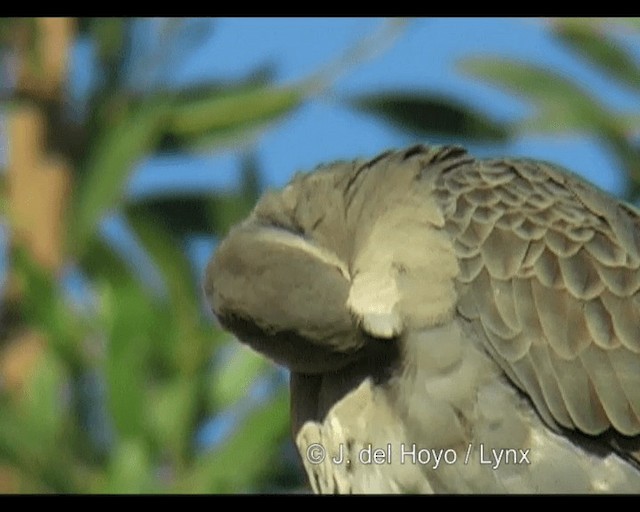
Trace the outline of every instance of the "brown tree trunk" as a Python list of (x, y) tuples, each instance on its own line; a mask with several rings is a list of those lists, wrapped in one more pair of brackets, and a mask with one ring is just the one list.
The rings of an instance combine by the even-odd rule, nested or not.
[[(33, 259), (50, 272), (56, 274), (61, 270), (64, 260), (64, 211), (70, 192), (70, 165), (54, 147), (47, 147), (47, 127), (51, 127), (50, 112), (41, 107), (45, 104), (59, 107), (63, 105), (64, 83), (67, 73), (68, 57), (75, 30), (74, 20), (69, 18), (39, 18), (32, 24), (17, 20), (12, 49), (16, 55), (15, 84), (15, 96), (26, 100), (18, 102), (7, 114), (8, 155), (6, 185), (11, 246), (19, 245), (25, 247)], [(47, 342), (45, 335), (27, 325), (11, 334), (0, 352), (0, 377), (6, 390), (19, 396), (23, 383), (27, 381)], [(21, 487), (19, 474), (10, 467), (0, 464), (0, 492), (19, 492)], [(23, 289), (10, 268), (4, 301), (20, 301)], [(38, 57), (34, 65), (33, 54)]]

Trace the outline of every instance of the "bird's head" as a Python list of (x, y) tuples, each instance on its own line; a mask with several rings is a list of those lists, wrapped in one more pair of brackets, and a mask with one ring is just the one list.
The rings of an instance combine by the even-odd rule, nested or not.
[(262, 197), (246, 220), (232, 229), (216, 250), (207, 268), (204, 288), (212, 309), (222, 325), (255, 349), (293, 370), (309, 372), (325, 371), (348, 363), (362, 343), (346, 306), (350, 284), (349, 266), (351, 237), (345, 218), (345, 187), (357, 162), (351, 162), (322, 167), (312, 173), (296, 175), (290, 183), (281, 190), (268, 192)]

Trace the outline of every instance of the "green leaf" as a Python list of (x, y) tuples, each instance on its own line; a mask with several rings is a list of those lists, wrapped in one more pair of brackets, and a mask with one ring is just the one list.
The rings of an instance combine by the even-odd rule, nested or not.
[(137, 162), (157, 147), (163, 134), (179, 140), (182, 145), (193, 147), (235, 134), (246, 134), (271, 121), (282, 116), (300, 104), (304, 96), (304, 89), (295, 87), (274, 87), (252, 84), (229, 90), (216, 87), (178, 93), (177, 95), (158, 94), (125, 113), (111, 126), (107, 128), (98, 141), (84, 173), (85, 177), (80, 185), (70, 220), (70, 248), (76, 255), (85, 250), (88, 240), (95, 232), (101, 218), (111, 209), (117, 208), (122, 202), (127, 181)]
[(206, 197), (193, 196), (149, 198), (127, 206), (127, 216), (131, 218), (142, 217), (153, 219), (153, 223), (160, 226), (177, 239), (174, 243), (194, 234), (215, 234), (220, 236), (226, 234), (231, 227), (246, 217), (250, 212), (255, 204), (255, 199), (247, 194), (243, 193), (225, 193), (223, 194), (211, 194)]
[(82, 181), (77, 192), (76, 201), (70, 220), (70, 248), (75, 254), (82, 253), (90, 237), (94, 235), (99, 222), (108, 211), (119, 206), (123, 199), (126, 184), (137, 162), (152, 150), (159, 137), (161, 124), (168, 107), (167, 101), (149, 101), (126, 113), (111, 126), (105, 128), (101, 138), (97, 141)]
[(13, 270), (23, 289), (22, 299), (19, 304), (21, 314), (27, 324), (40, 329), (46, 333), (53, 349), (72, 366), (77, 367), (82, 365), (84, 359), (80, 345), (80, 341), (83, 331), (80, 321), (69, 309), (60, 289), (60, 284), (45, 270), (34, 261), (27, 251), (21, 248), (15, 247), (12, 251)]
[(640, 18), (635, 18), (629, 17), (625, 18), (621, 17), (572, 17), (570, 18), (552, 18), (544, 19), (550, 24), (567, 22), (590, 26), (602, 30), (622, 30), (628, 33), (633, 33), (633, 29), (640, 29)]
[(154, 223), (161, 226), (179, 240), (183, 240), (190, 235), (204, 233), (211, 233), (213, 225), (212, 212), (215, 199), (201, 196), (173, 196), (147, 198), (125, 206), (128, 218), (141, 217), (152, 219)]
[(210, 393), (213, 405), (216, 409), (230, 406), (246, 395), (258, 375), (273, 367), (265, 358), (241, 344), (232, 342), (228, 352), (224, 354), (224, 359), (216, 368), (212, 375)]
[(178, 482), (175, 491), (180, 492), (230, 493), (245, 492), (262, 480), (272, 469), (276, 462), (274, 459), (280, 447), (289, 434), (289, 400), (285, 393), (280, 393), (273, 399), (254, 409), (236, 431), (233, 436), (218, 449), (200, 456), (191, 469)]
[[(49, 434), (44, 434), (39, 418), (34, 419), (29, 409), (38, 399), (34, 397), (27, 397), (27, 405), (4, 399), (0, 395), (0, 461), (10, 464), (20, 469), (28, 477), (31, 492), (76, 492), (80, 489), (86, 489), (93, 473), (85, 467), (78, 471), (79, 467), (74, 460), (72, 450), (73, 446), (65, 432), (57, 427), (58, 431), (54, 441)], [(51, 377), (50, 373), (48, 377), (34, 376), (30, 379), (32, 384), (37, 381), (36, 388)], [(47, 403), (42, 409), (46, 416), (61, 416), (63, 411), (51, 412)], [(59, 423), (57, 417), (53, 423)]]
[(419, 136), (443, 135), (448, 136), (465, 137), (476, 140), (493, 141), (501, 141), (507, 138), (508, 132), (504, 126), (481, 113), (467, 106), (449, 99), (435, 95), (401, 92), (390, 92), (360, 96), (350, 102), (358, 109), (384, 118), (401, 129), (411, 132)]
[(37, 432), (37, 436), (43, 443), (52, 445), (56, 443), (58, 438), (62, 433), (65, 411), (63, 400), (63, 387), (66, 380), (65, 369), (63, 364), (53, 351), (44, 349), (39, 355), (36, 363), (29, 375), (22, 394), (22, 399), (19, 404), (25, 416), (26, 421), (32, 423)]
[(194, 279), (194, 274), (191, 264), (187, 258), (180, 240), (174, 236), (155, 218), (142, 212), (129, 211), (127, 215), (128, 223), (160, 272), (168, 289), (168, 294), (175, 316), (186, 315), (189, 322), (193, 321), (199, 310), (198, 300), (199, 292), (198, 286)]
[(130, 212), (128, 216), (130, 225), (162, 276), (168, 292), (168, 299), (151, 314), (155, 317), (163, 315), (162, 321), (155, 321), (153, 326), (160, 326), (159, 330), (154, 329), (151, 334), (155, 338), (154, 343), (164, 361), (161, 366), (177, 369), (184, 375), (191, 376), (199, 370), (208, 358), (217, 338), (217, 333), (209, 326), (204, 330), (201, 312), (201, 291), (200, 276), (196, 276), (191, 263), (187, 258), (180, 242), (155, 219), (142, 213), (135, 214)]
[(176, 140), (181, 145), (189, 147), (199, 147), (208, 146), (218, 139), (236, 136), (262, 126), (266, 123), (280, 118), (301, 104), (307, 92), (303, 87), (278, 87), (261, 84), (250, 84), (222, 89), (218, 87), (193, 89), (180, 92), (176, 97), (164, 128), (166, 134)]
[(162, 450), (171, 453), (173, 460), (183, 460), (187, 453), (192, 443), (191, 437), (194, 426), (198, 392), (198, 381), (194, 378), (186, 378), (176, 377), (158, 386), (150, 394), (150, 414), (151, 428), (155, 434), (158, 444)]
[(621, 24), (624, 24), (631, 28), (635, 31), (640, 33), (640, 17), (626, 17), (624, 18), (614, 18), (615, 21)]
[(460, 62), (463, 71), (508, 90), (533, 102), (537, 108), (535, 115), (520, 123), (519, 128), (526, 131), (558, 132), (577, 131), (593, 132), (599, 134), (603, 132), (616, 133), (622, 128), (614, 115), (607, 112), (596, 99), (574, 82), (555, 72), (535, 65), (505, 58), (469, 58)]
[(197, 303), (197, 294), (196, 285), (193, 281), (193, 275), (191, 265), (186, 256), (184, 249), (181, 245), (181, 241), (176, 239), (156, 218), (140, 211), (128, 210), (127, 219), (129, 224), (156, 266), (161, 272), (169, 291), (170, 301), (179, 304), (193, 306)]
[(79, 263), (83, 272), (94, 282), (103, 282), (116, 283), (125, 281), (135, 278), (131, 266), (127, 264), (122, 255), (112, 246), (99, 236), (88, 239), (86, 249), (81, 256)]
[(631, 137), (640, 135), (640, 112), (636, 113), (625, 113), (621, 114), (618, 118), (620, 124), (623, 128), (623, 132)]
[(144, 430), (145, 419), (148, 411), (147, 406), (145, 385), (148, 369), (148, 354), (153, 340), (149, 332), (158, 314), (135, 283), (130, 281), (120, 287), (106, 286), (100, 289), (105, 326), (108, 334), (108, 341), (105, 368), (107, 387), (107, 404), (116, 428), (119, 434), (126, 437), (142, 437)]
[(574, 51), (611, 77), (619, 80), (628, 86), (640, 91), (640, 63), (609, 35), (603, 27), (567, 19), (555, 20), (553, 25), (556, 36)]
[(150, 459), (147, 446), (139, 439), (125, 439), (118, 444), (112, 455), (108, 472), (109, 478), (105, 489), (100, 491), (109, 494), (134, 494), (154, 492), (156, 490), (152, 476)]
[(115, 65), (122, 57), (123, 49), (126, 39), (126, 33), (132, 20), (126, 18), (110, 17), (103, 18), (98, 17), (96, 18), (90, 18), (89, 21), (81, 24), (83, 31), (87, 29), (92, 35), (97, 47), (97, 55), (104, 65), (111, 66)]

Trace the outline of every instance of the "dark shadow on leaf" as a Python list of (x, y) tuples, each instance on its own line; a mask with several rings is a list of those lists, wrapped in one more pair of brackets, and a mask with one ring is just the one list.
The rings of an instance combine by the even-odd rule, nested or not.
[(428, 136), (439, 135), (461, 137), (482, 141), (489, 141), (494, 142), (506, 140), (509, 133), (506, 126), (491, 119), (479, 112), (454, 100), (429, 94), (401, 92), (384, 93), (360, 96), (350, 101), (351, 105), (357, 109), (380, 117), (403, 130), (421, 136)]

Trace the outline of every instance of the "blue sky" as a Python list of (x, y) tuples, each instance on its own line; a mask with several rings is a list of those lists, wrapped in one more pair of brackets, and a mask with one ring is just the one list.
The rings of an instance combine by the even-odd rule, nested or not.
[[(323, 161), (375, 154), (391, 146), (403, 145), (416, 140), (367, 115), (350, 111), (334, 99), (365, 92), (384, 90), (415, 90), (439, 93), (466, 101), (498, 119), (514, 119), (527, 113), (530, 107), (522, 101), (462, 74), (455, 63), (461, 58), (482, 54), (516, 57), (556, 69), (593, 88), (605, 104), (621, 110), (639, 109), (640, 98), (607, 80), (552, 39), (543, 27), (544, 21), (539, 19), (438, 18), (413, 20), (391, 47), (353, 68), (336, 81), (330, 95), (311, 102), (261, 137), (257, 147), (266, 185), (281, 186), (298, 170), (312, 168)], [(274, 64), (278, 83), (285, 83), (303, 79), (338, 57), (349, 46), (380, 28), (385, 20), (368, 18), (290, 19), (232, 19), (216, 20), (210, 39), (178, 66), (171, 80), (178, 85), (210, 78), (240, 77), (262, 63)], [(516, 154), (551, 159), (583, 173), (600, 185), (615, 192), (619, 186), (613, 162), (586, 138), (554, 137), (525, 137), (503, 147), (487, 148), (484, 152)], [(229, 153), (212, 158), (193, 156), (188, 180), (182, 162), (149, 161), (140, 168), (131, 185), (132, 194), (145, 193), (162, 182), (169, 184), (178, 166), (183, 179), (181, 187), (199, 186), (208, 179), (211, 186), (233, 184), (237, 163)]]
[[(281, 187), (296, 171), (312, 169), (321, 162), (375, 155), (387, 148), (428, 141), (409, 136), (371, 116), (348, 109), (340, 99), (361, 93), (385, 90), (408, 90), (438, 93), (461, 100), (500, 120), (513, 120), (526, 115), (532, 107), (522, 100), (463, 74), (457, 63), (461, 58), (479, 55), (491, 55), (512, 57), (547, 66), (571, 77), (594, 92), (605, 105), (626, 112), (640, 110), (640, 97), (608, 80), (553, 39), (545, 29), (543, 19), (473, 18), (435, 18), (411, 20), (402, 34), (371, 57), (353, 66), (336, 80), (329, 93), (308, 103), (258, 138), (256, 148), (265, 187)], [(162, 79), (176, 86), (216, 79), (240, 78), (261, 64), (273, 64), (277, 83), (289, 83), (304, 79), (337, 59), (351, 46), (381, 29), (386, 20), (370, 18), (281, 19), (224, 18), (215, 20), (210, 35), (171, 68), (171, 73)], [(239, 157), (231, 150), (225, 152), (153, 157), (141, 162), (129, 185), (129, 195), (133, 198), (179, 190), (232, 189), (238, 182)], [(614, 160), (597, 141), (586, 136), (573, 135), (533, 136), (521, 136), (505, 145), (470, 146), (478, 156), (529, 156), (556, 162), (581, 174), (612, 193), (621, 192), (622, 182)], [(200, 270), (214, 247), (210, 236), (191, 241), (190, 248)], [(123, 232), (116, 219), (111, 219), (105, 228), (116, 237)], [(640, 41), (626, 39), (629, 44), (640, 58)], [(142, 84), (149, 78), (133, 71), (132, 80)], [(148, 22), (151, 30), (156, 22)]]

